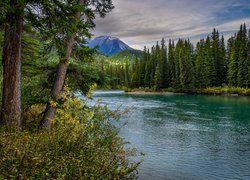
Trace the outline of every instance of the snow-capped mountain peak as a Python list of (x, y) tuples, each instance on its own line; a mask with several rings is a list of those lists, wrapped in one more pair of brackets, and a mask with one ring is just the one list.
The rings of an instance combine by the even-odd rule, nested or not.
[(132, 48), (130, 47), (118, 38), (109, 36), (100, 36), (88, 41), (87, 47), (88, 45), (91, 48), (98, 47), (99, 51), (104, 54), (109, 56), (117, 53), (121, 51), (128, 50), (132, 50)]

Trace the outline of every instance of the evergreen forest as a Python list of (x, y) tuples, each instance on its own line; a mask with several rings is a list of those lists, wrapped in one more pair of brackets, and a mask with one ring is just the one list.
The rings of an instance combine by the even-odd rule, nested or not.
[[(144, 88), (163, 89), (167, 88), (182, 89), (182, 91), (189, 89), (196, 89), (214, 87), (233, 87), (248, 88), (250, 84), (250, 31), (246, 29), (246, 24), (240, 26), (240, 30), (231, 37), (225, 42), (224, 37), (219, 34), (218, 30), (214, 29), (213, 32), (204, 39), (202, 39), (194, 45), (189, 39), (180, 39), (176, 41), (170, 39), (167, 43), (164, 38), (154, 46), (149, 49), (145, 47), (142, 53), (133, 57), (120, 61), (120, 63), (109, 61), (101, 61), (102, 63), (102, 67), (105, 71), (113, 80), (111, 83), (112, 87), (123, 86), (130, 88)], [(104, 67), (103, 62), (106, 62)]]

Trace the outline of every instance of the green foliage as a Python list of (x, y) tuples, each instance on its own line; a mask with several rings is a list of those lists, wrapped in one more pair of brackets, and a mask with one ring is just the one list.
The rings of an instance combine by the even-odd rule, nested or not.
[(199, 88), (203, 88), (207, 86), (208, 82), (207, 83), (208, 79), (206, 77), (206, 62), (204, 62), (205, 48), (205, 44), (204, 40), (201, 40), (201, 41), (197, 43), (196, 49), (195, 66), (195, 86)]
[(220, 95), (231, 95), (233, 94), (238, 95), (249, 96), (250, 94), (250, 89), (243, 88), (237, 87), (209, 87), (207, 88), (198, 90), (198, 93), (203, 94)]
[[(130, 88), (151, 88), (162, 89), (171, 87), (177, 89), (181, 89), (185, 90), (220, 86), (229, 85), (235, 87), (249, 87), (250, 79), (250, 52), (250, 33), (247, 35), (246, 25), (242, 25), (238, 33), (233, 37), (228, 40), (228, 47), (226, 50), (225, 46), (224, 37), (219, 35), (218, 30), (214, 29), (211, 35), (210, 35), (205, 39), (201, 39), (197, 44), (195, 49), (189, 40), (179, 39), (176, 44), (171, 40), (169, 41), (168, 50), (165, 44), (165, 40), (163, 38), (160, 46), (158, 42), (151, 49), (151, 51), (145, 47), (140, 58), (134, 58), (132, 54), (127, 55), (128, 51), (120, 53), (115, 55), (109, 60), (100, 67), (112, 77), (111, 86), (116, 87), (120, 85)], [(126, 56), (126, 61), (122, 60)], [(122, 54), (127, 54), (123, 56)]]
[(229, 40), (229, 65), (228, 69), (229, 67), (228, 73), (229, 85), (232, 86), (236, 86), (237, 82), (237, 75), (238, 63), (237, 58), (238, 60), (237, 53), (237, 47), (235, 43), (235, 41), (233, 37), (232, 36)]
[(174, 76), (176, 75), (175, 71), (175, 67), (174, 52), (174, 41), (173, 43), (170, 39), (169, 44), (168, 59), (168, 64), (169, 72), (168, 76), (169, 74), (169, 85), (170, 87), (174, 87), (175, 83), (176, 85), (175, 80), (178, 79)]
[(71, 61), (68, 71), (68, 83), (70, 86), (82, 91), (82, 93), (86, 94), (89, 90), (90, 86), (94, 83), (98, 84), (100, 86), (104, 86), (109, 83), (109, 78), (107, 74), (100, 69), (95, 66), (92, 65), (92, 63), (83, 63), (80, 61), (79, 61), (73, 60), (75, 61)]
[(125, 50), (106, 58), (110, 61), (114, 61), (118, 62), (117, 61), (125, 63), (125, 62), (133, 60), (137, 57), (141, 57), (141, 52), (139, 51), (133, 50), (135, 51)]
[(250, 96), (250, 89), (243, 88), (237, 87), (208, 87), (206, 88), (193, 88), (189, 89), (175, 88), (168, 88), (164, 89), (164, 92), (168, 92), (181, 93), (193, 94), (198, 95), (196, 94), (203, 95), (215, 95), (222, 96), (220, 95), (227, 96)]
[(189, 41), (185, 41), (179, 40), (176, 46), (176, 58), (178, 61), (179, 68), (178, 66), (177, 68), (179, 73), (179, 77), (180, 87), (183, 88), (189, 88), (193, 87), (193, 69), (194, 69), (192, 61), (192, 54), (191, 56), (192, 50), (192, 46), (190, 42)]
[(249, 85), (249, 35), (247, 35), (246, 25), (241, 25), (240, 30), (235, 36), (230, 38), (228, 45), (229, 45), (229, 62), (228, 73), (229, 85), (231, 86), (248, 87)]
[[(50, 90), (55, 77), (57, 65), (59, 61), (59, 55), (55, 49), (47, 50), (45, 45), (41, 45), (34, 49), (33, 50), (32, 54), (37, 54), (40, 56), (35, 56), (31, 59), (29, 53), (26, 57), (26, 53), (24, 54), (22, 64), (22, 106), (24, 110), (35, 104), (45, 104), (49, 101), (50, 97)], [(92, 65), (96, 62), (90, 61), (91, 62), (86, 62), (81, 59), (71, 59), (69, 65), (67, 82), (71, 89), (79, 90), (83, 93), (86, 94), (94, 83), (100, 86), (104, 86), (109, 83), (110, 79), (108, 75), (96, 66)], [(27, 46), (25, 46), (23, 51), (27, 52), (31, 45), (27, 43)], [(37, 41), (35, 38), (33, 41)]]
[(57, 115), (53, 122), (53, 129), (49, 132), (31, 132), (26, 130), (20, 131), (16, 131), (7, 127), (0, 127), (1, 142), (0, 143), (0, 179), (80, 179), (135, 179), (137, 174), (136, 168), (140, 163), (132, 163), (128, 161), (128, 157), (136, 154), (134, 150), (125, 148), (126, 143), (118, 135), (119, 130), (112, 125), (112, 121), (119, 118), (119, 111), (113, 112), (97, 104), (91, 109), (85, 107), (85, 103), (76, 99), (71, 97), (68, 93), (64, 93), (62, 97), (65, 100), (63, 104), (54, 104), (59, 107)]
[[(103, 17), (111, 11), (114, 7), (111, 0), (99, 1), (100, 0), (83, 1), (81, 4), (79, 0), (68, 0), (64, 1), (52, 0), (47, 1), (42, 1), (38, 3), (31, 3), (26, 6), (26, 16), (27, 21), (32, 23), (32, 26), (36, 28), (40, 33), (43, 40), (48, 42), (49, 45), (56, 48), (60, 57), (65, 57), (66, 52), (65, 47), (70, 38), (72, 34), (77, 33), (77, 42), (80, 44), (84, 44), (86, 39), (91, 37), (91, 33), (89, 31), (95, 27), (94, 20), (96, 17), (96, 15)], [(36, 8), (39, 14), (33, 12)]]
[(0, 53), (2, 53), (3, 42), (4, 40), (4, 35), (2, 31), (0, 29), (0, 42), (1, 52)]
[[(22, 85), (21, 89), (22, 95), (22, 106), (24, 110), (34, 104), (41, 103), (45, 103), (48, 99), (49, 89), (48, 89), (44, 86), (44, 82), (46, 81), (48, 73), (47, 75), (46, 71), (49, 69), (47, 65), (44, 65), (45, 62), (44, 57), (42, 58), (43, 45), (39, 40), (37, 33), (31, 34), (32, 33), (26, 34), (26, 32), (22, 38)], [(47, 63), (53, 57), (51, 52), (51, 56), (50, 59), (46, 59)]]
[[(99, 1), (100, 0), (84, 1), (84, 5), (80, 6), (78, 0), (70, 1), (69, 0), (63, 1), (54, 0), (44, 1), (22, 0), (15, 3), (15, 7), (12, 7), (11, 1), (0, 1), (0, 47), (2, 50), (3, 39), (3, 35), (2, 31), (7, 24), (6, 13), (22, 15), (24, 22), (22, 41), (22, 104), (23, 112), (22, 116), (23, 122), (23, 127), (22, 131), (4, 126), (0, 126), (0, 179), (134, 179), (137, 175), (136, 167), (140, 164), (129, 161), (129, 157), (136, 154), (135, 149), (127, 149), (128, 145), (123, 139), (118, 136), (119, 130), (113, 126), (113, 121), (118, 119), (120, 115), (119, 111), (113, 112), (97, 104), (93, 108), (86, 107), (86, 102), (80, 101), (73, 97), (72, 92), (63, 91), (62, 95), (59, 102), (52, 102), (50, 95), (50, 90), (56, 74), (56, 68), (60, 58), (66, 54), (65, 45), (72, 33), (77, 32), (78, 36), (77, 41), (78, 45), (73, 50), (73, 57), (75, 58), (70, 60), (68, 83), (70, 87), (75, 90), (80, 90), (89, 96), (88, 92), (94, 88), (95, 82), (101, 85), (106, 83), (109, 79), (107, 74), (95, 66), (91, 55), (91, 50), (80, 46), (84, 41), (86, 37), (90, 37), (89, 29), (94, 27), (93, 20), (97, 14), (103, 17), (114, 8), (111, 0)], [(58, 108), (57, 115), (53, 122), (53, 128), (48, 132), (38, 132), (37, 128), (45, 108), (45, 103), (49, 102), (53, 105)], [(76, 12), (83, 12), (80, 22), (76, 16)], [(2, 77), (0, 80), (0, 88), (2, 85)], [(2, 65), (0, 71), (2, 73)]]

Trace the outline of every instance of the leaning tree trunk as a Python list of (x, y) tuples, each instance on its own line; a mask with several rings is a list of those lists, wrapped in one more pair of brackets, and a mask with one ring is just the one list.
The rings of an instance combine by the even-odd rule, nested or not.
[[(69, 39), (67, 46), (65, 58), (63, 58), (61, 59), (59, 64), (57, 70), (56, 78), (52, 89), (51, 94), (53, 100), (58, 101), (61, 91), (62, 91), (66, 76), (68, 67), (69, 61), (74, 44), (77, 32), (74, 32)], [(56, 107), (53, 106), (48, 102), (44, 115), (40, 123), (40, 129), (42, 129), (49, 130), (51, 127), (51, 120), (55, 117), (56, 111)], [(76, 19), (79, 20), (80, 20), (81, 14), (81, 12), (77, 12), (76, 15)], [(85, 0), (80, 0), (79, 3), (79, 5), (83, 5), (85, 2)]]
[(19, 4), (14, 0), (10, 2), (11, 7), (16, 11), (7, 13), (6, 17), (8, 22), (5, 29), (4, 40), (3, 55), (2, 59), (3, 69), (3, 86), (2, 101), (1, 116), (0, 121), (1, 123), (19, 128), (21, 128), (21, 40), (23, 21), (22, 13), (22, 9), (16, 8)]
[[(51, 96), (53, 100), (57, 101), (59, 100), (61, 91), (62, 91), (66, 76), (69, 60), (74, 43), (76, 37), (76, 33), (73, 33), (69, 41), (67, 46), (66, 57), (61, 59), (59, 64), (57, 70), (56, 78), (51, 92)], [(49, 130), (51, 127), (51, 121), (49, 121), (55, 117), (56, 110), (56, 107), (52, 106), (50, 102), (48, 102), (45, 112), (42, 119), (40, 123), (40, 129), (45, 129)]]

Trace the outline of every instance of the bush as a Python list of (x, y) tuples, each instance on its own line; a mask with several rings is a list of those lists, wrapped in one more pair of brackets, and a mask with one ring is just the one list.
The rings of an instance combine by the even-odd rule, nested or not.
[(201, 93), (207, 94), (222, 95), (232, 95), (232, 94), (249, 96), (250, 92), (250, 89), (248, 88), (232, 87), (228, 87), (224, 86), (226, 87), (212, 87), (201, 90)]
[(141, 163), (131, 163), (128, 158), (136, 154), (135, 150), (125, 148), (126, 144), (123, 139), (118, 136), (118, 129), (112, 125), (111, 120), (117, 119), (120, 116), (104, 107), (97, 105), (92, 108), (85, 107), (85, 103), (74, 98), (68, 97), (68, 94), (61, 98), (65, 102), (60, 105), (54, 103), (54, 105), (59, 107), (56, 117), (53, 122), (53, 129), (49, 132), (34, 132), (25, 130), (21, 131), (11, 129), (7, 127), (0, 127), (0, 133), (1, 137), (0, 144), (0, 179), (45, 179), (49, 178), (54, 179), (133, 179), (137, 177), (137, 166)]

